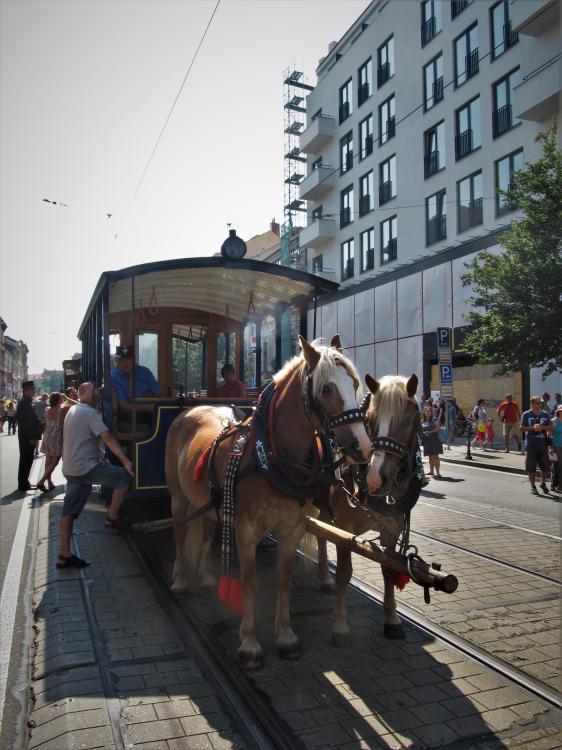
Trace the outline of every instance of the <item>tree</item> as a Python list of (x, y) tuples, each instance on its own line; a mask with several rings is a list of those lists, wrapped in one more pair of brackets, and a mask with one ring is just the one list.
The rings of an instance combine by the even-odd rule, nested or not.
[(467, 301), (474, 306), (483, 308), (484, 312), (472, 311), (465, 316), (470, 325), (465, 341), (466, 349), (480, 363), (498, 364), (497, 375), (534, 367), (544, 367), (543, 376), (562, 369), (562, 157), (556, 144), (556, 121), (547, 131), (539, 134), (536, 139), (543, 147), (542, 159), (534, 163), (526, 163), (524, 170), (514, 172), (509, 189), (503, 194), (508, 203), (523, 212), (498, 239), (504, 251), (496, 256), (484, 250), (466, 266), (469, 270), (462, 278), (463, 286), (472, 286), (473, 296)]

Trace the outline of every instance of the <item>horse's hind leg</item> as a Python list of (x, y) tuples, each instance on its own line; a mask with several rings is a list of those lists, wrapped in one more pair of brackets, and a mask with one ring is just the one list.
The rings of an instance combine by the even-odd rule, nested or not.
[(216, 586), (216, 579), (213, 570), (212, 545), (216, 526), (216, 521), (206, 516), (204, 519), (204, 541), (202, 547), (202, 551), (199, 568), (200, 585), (202, 589), (214, 589)]
[[(176, 551), (176, 555), (173, 570), (173, 582), (171, 587), (172, 591), (178, 593), (185, 592), (188, 588), (188, 566), (186, 556), (186, 545), (187, 527), (185, 523), (174, 524), (173, 531)], [(187, 514), (189, 505), (187, 499), (182, 495), (173, 494), (171, 502), (172, 508), (172, 513), (174, 521), (182, 520)]]
[(352, 565), (351, 552), (338, 546), (337, 551), (336, 590), (336, 600), (332, 631), (332, 644), (337, 647), (345, 647), (351, 645), (351, 639), (349, 626), (347, 620), (347, 589), (352, 573)]
[(292, 580), (294, 554), (299, 544), (305, 529), (300, 524), (279, 542), (277, 552), (277, 600), (275, 625), (276, 643), (280, 657), (289, 659), (298, 657), (300, 653), (299, 640), (291, 627), (290, 618), (290, 591)]

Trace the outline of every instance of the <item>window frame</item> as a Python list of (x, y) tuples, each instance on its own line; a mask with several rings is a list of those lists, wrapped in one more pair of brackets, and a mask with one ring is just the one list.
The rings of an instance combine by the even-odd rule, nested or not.
[[(395, 72), (394, 49), (394, 34), (391, 34), (377, 49), (377, 89), (379, 89), (389, 80), (394, 76)], [(388, 64), (389, 70), (387, 77), (381, 74), (382, 67)], [(381, 63), (383, 50), (386, 50), (386, 62)], [(389, 42), (392, 42), (392, 55), (389, 54), (388, 49)]]
[[(454, 111), (455, 133), (455, 161), (458, 161), (473, 153), (482, 147), (482, 128), (481, 115), (480, 94), (477, 94)], [(471, 148), (464, 153), (460, 153), (461, 150), (458, 145), (462, 135), (466, 132), (474, 133), (473, 120), (472, 105), (475, 101), (479, 101), (479, 128), (480, 142), (475, 147), (472, 134), (470, 137), (470, 142)], [(467, 119), (468, 125), (467, 129), (461, 132), (459, 128), (461, 113), (466, 109), (468, 112)]]
[[(373, 153), (374, 142), (373, 121), (373, 115), (372, 112), (359, 123), (358, 128), (359, 152), (359, 161), (363, 161), (368, 156)], [(364, 148), (362, 132), (363, 125), (369, 121), (370, 119), (370, 133), (367, 133), (365, 140), (365, 148)], [(370, 135), (370, 150), (366, 147), (369, 137)]]
[[(379, 147), (381, 147), (394, 137), (396, 133), (396, 100), (395, 93), (393, 93), (378, 105)], [(388, 116), (384, 133), (386, 137), (383, 141), (383, 130), (382, 123), (383, 109), (388, 108)], [(394, 114), (390, 115), (391, 107), (391, 102), (393, 106)]]
[[(520, 81), (515, 81), (513, 85), (509, 85), (513, 75), (521, 71), (520, 66), (517, 66), (492, 83), (492, 134), (494, 140), (500, 137), (514, 128), (522, 124), (522, 120), (515, 118), (512, 112), (514, 105), (514, 98), (513, 93)], [(500, 130), (498, 124), (499, 118), (499, 113), (505, 106), (509, 107), (509, 117), (511, 124), (506, 128)], [(506, 92), (506, 104), (499, 108), (497, 107), (498, 101), (497, 91), (499, 86), (507, 81)]]
[[(359, 218), (374, 210), (374, 171), (372, 169), (359, 177)], [(365, 209), (363, 206), (363, 202), (365, 198), (369, 198), (369, 206)], [(369, 188), (365, 194), (363, 190), (365, 179), (367, 182), (367, 187)], [(369, 176), (370, 178), (370, 186), (369, 183)]]
[[(354, 164), (354, 153), (353, 134), (353, 130), (349, 130), (345, 135), (340, 138), (340, 145), (339, 149), (340, 153), (340, 175), (344, 175), (352, 169)], [(345, 150), (345, 160), (344, 157), (344, 148)]]
[[(381, 266), (391, 262), (397, 259), (397, 222), (398, 218), (396, 214), (386, 218), (380, 222), (380, 264)], [(384, 235), (384, 225), (390, 222), (389, 240), (389, 244), (394, 240), (396, 245), (394, 251), (394, 257), (388, 257), (385, 261), (384, 256), (385, 247), (389, 247), (389, 245), (385, 246), (383, 241)], [(393, 224), (396, 228), (396, 232), (394, 236), (392, 236), (392, 230)]]
[(311, 273), (316, 274), (323, 272), (324, 269), (323, 264), (323, 253), (321, 253), (313, 257), (311, 265)]
[[(512, 23), (510, 12), (510, 3), (506, 0), (500, 0), (489, 8), (489, 16), (491, 60), (494, 61), (504, 54), (519, 41), (519, 34), (511, 30)], [(501, 51), (495, 52), (500, 45), (496, 44), (495, 35), (494, 12), (499, 6), (503, 6), (503, 15)]]
[[(348, 226), (353, 223), (354, 207), (354, 187), (352, 183), (340, 191), (340, 229)], [(349, 220), (344, 222), (344, 211), (349, 210)]]
[[(476, 20), (466, 28), (463, 32), (453, 39), (453, 57), (454, 89), (459, 88), (476, 75), (479, 71), (479, 57), (478, 59), (480, 40), (480, 33), (478, 21)], [(458, 54), (457, 43), (464, 38), (467, 52), (465, 53), (465, 66), (461, 74), (457, 74), (458, 64), (457, 66)], [(477, 45), (473, 48), (469, 48), (470, 37), (470, 33), (473, 29), (477, 29)], [(474, 55), (475, 51), (477, 53), (475, 70), (471, 72), (467, 64), (467, 60)], [(464, 75), (464, 80), (459, 82), (460, 77)]]
[[(375, 229), (373, 225), (360, 233), (360, 273), (364, 273), (375, 269), (375, 260), (374, 256), (375, 250)], [(364, 252), (364, 238), (366, 235), (369, 241), (372, 237), (372, 246), (367, 246), (367, 253)], [(367, 261), (369, 257), (372, 258), (372, 265), (365, 261), (365, 255), (367, 255)], [(370, 240), (367, 244), (370, 245)]]
[[(427, 179), (446, 168), (445, 133), (445, 119), (442, 119), (423, 132), (424, 160), (424, 179)], [(431, 158), (431, 154), (437, 152), (439, 156), (437, 169), (430, 170)], [(429, 150), (430, 138), (434, 131), (436, 135), (435, 140), (437, 147), (435, 150)], [(439, 129), (442, 125), (442, 139), (439, 138)]]
[[(460, 234), (476, 226), (480, 226), (484, 223), (483, 200), (483, 169), (478, 169), (457, 181), (457, 234)], [(461, 183), (467, 180), (470, 180), (470, 204), (473, 204), (476, 200), (481, 200), (482, 221), (472, 224), (468, 223), (468, 225), (461, 229), (461, 224), (460, 220), (461, 216), (461, 198), (460, 200)], [(474, 198), (473, 183), (474, 178), (479, 175), (481, 176), (481, 183), (482, 193), (479, 198)], [(469, 205), (468, 208), (471, 209), (473, 205)]]
[[(436, 0), (421, 0), (420, 6), (421, 18), (421, 44), (422, 48), (431, 42), (443, 29), (443, 19), (441, 13), (441, 4)], [(431, 7), (431, 13), (429, 16), (424, 12), (427, 7)], [(433, 30), (428, 24), (431, 24), (431, 20), (435, 22)], [(437, 27), (439, 22), (439, 29)]]
[(341, 124), (353, 114), (353, 77), (350, 77), (339, 89), (339, 94), (338, 98), (339, 106), (339, 124)]
[[(358, 108), (363, 105), (372, 95), (373, 91), (373, 72), (372, 57), (369, 57), (358, 69), (357, 103)], [(364, 70), (368, 71), (367, 80), (362, 82), (362, 71)], [(368, 92), (366, 96), (362, 96), (363, 87), (367, 85)]]
[(511, 179), (514, 171), (521, 171), (514, 169), (513, 165), (514, 157), (521, 155), (523, 166), (524, 169), (524, 160), (523, 155), (525, 150), (521, 147), (494, 161), (494, 182), (495, 204), (495, 214), (496, 218), (499, 218), (518, 209), (517, 208), (506, 202), (504, 209), (500, 205), (501, 199), (506, 197), (500, 194), (498, 190), (504, 190), (504, 188), (500, 188), (498, 179), (499, 165), (501, 161), (509, 160), (509, 173), (510, 181), (507, 188), (508, 190), (511, 183)]
[[(397, 165), (396, 152), (379, 163), (379, 206), (384, 205), (397, 196)], [(391, 195), (381, 202), (381, 197), (383, 197), (383, 186), (390, 182), (391, 186)], [(383, 173), (387, 164), (388, 164), (389, 180), (383, 180)], [(394, 182), (392, 179), (392, 171), (390, 164), (393, 159), (394, 161)]]
[[(426, 240), (426, 247), (430, 247), (432, 245), (447, 239), (447, 232), (446, 221), (447, 217), (446, 196), (446, 188), (442, 188), (431, 195), (426, 197), (425, 202), (425, 218)], [(434, 219), (445, 219), (444, 224), (445, 226), (443, 235), (430, 240), (430, 229), (429, 204), (432, 198), (436, 198), (436, 206), (439, 206), (439, 197), (442, 196), (441, 206), (442, 210), (440, 213), (436, 211)]]
[[(442, 50), (425, 64), (422, 69), (422, 78), (424, 97), (424, 112), (428, 111), (437, 105), (441, 101), (444, 99), (443, 75), (443, 52)], [(427, 83), (426, 70), (431, 66), (433, 73), (432, 90), (431, 99), (432, 103), (428, 106), (429, 99), (427, 89)], [(441, 59), (441, 76), (435, 76), (437, 62)], [(441, 84), (437, 86), (438, 91), (440, 91), (440, 95), (437, 99), (435, 98), (436, 90), (436, 84), (441, 80)]]
[[(340, 244), (341, 262), (341, 278), (342, 282), (354, 277), (355, 275), (354, 248), (354, 238), (352, 237), (344, 241)], [(348, 251), (346, 259), (346, 245)], [(351, 273), (349, 273), (350, 265), (351, 261)]]

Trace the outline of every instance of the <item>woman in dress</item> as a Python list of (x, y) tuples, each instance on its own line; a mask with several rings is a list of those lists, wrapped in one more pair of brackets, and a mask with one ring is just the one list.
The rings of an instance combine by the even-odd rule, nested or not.
[(45, 413), (45, 430), (43, 434), (43, 450), (46, 456), (45, 467), (43, 475), (37, 484), (37, 488), (44, 492), (54, 489), (55, 486), (52, 481), (51, 476), (62, 455), (63, 445), (63, 427), (64, 419), (68, 411), (63, 394), (54, 391), (49, 398), (49, 407)]
[(438, 435), (441, 426), (439, 421), (434, 417), (432, 407), (428, 402), (424, 407), (422, 413), (422, 444), (424, 452), (424, 456), (428, 457), (430, 470), (429, 474), (441, 479), (440, 468), (440, 460), (439, 455), (443, 453), (443, 447)]

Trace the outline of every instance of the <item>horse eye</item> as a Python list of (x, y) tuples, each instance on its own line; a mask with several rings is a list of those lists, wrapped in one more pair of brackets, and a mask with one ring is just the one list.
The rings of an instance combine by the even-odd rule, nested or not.
[(322, 388), (321, 390), (321, 394), (324, 395), (329, 395), (331, 392), (331, 385), (327, 384), (325, 384)]

